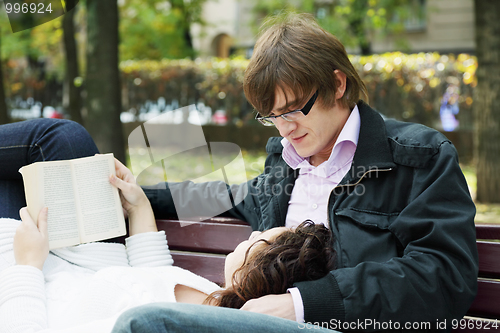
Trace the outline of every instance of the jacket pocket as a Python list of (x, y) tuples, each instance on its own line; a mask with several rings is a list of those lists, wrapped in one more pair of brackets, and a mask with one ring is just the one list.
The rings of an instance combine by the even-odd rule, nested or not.
[(337, 240), (338, 244), (337, 251), (341, 251), (338, 256), (340, 260), (337, 264), (341, 267), (353, 267), (361, 262), (366, 261), (384, 262), (402, 255), (402, 247), (399, 241), (390, 230), (391, 223), (398, 217), (398, 213), (389, 214), (383, 213), (358, 210), (350, 208), (351, 209), (341, 209), (334, 211), (335, 218), (334, 225), (338, 228)]

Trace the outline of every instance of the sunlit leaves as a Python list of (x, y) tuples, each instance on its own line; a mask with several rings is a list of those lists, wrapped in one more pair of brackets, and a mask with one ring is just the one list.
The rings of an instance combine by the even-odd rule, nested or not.
[(202, 23), (201, 16), (202, 5), (207, 0), (173, 0), (169, 1), (161, 0), (119, 0), (120, 14), (120, 32), (121, 36), (120, 53), (120, 58), (124, 60), (131, 59), (153, 59), (158, 60), (164, 58), (182, 58), (192, 56), (194, 51), (187, 42), (185, 33), (193, 23)]

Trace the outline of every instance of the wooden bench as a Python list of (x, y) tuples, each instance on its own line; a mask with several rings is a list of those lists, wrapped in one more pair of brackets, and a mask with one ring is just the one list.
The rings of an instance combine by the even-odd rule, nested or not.
[(224, 278), (223, 274), (224, 268), (225, 256), (234, 250), (235, 247), (242, 241), (247, 240), (252, 231), (251, 227), (245, 222), (231, 218), (215, 217), (202, 222), (198, 222), (171, 220), (157, 220), (157, 224), (158, 230), (165, 230), (169, 247), (176, 266), (182, 267), (208, 279), (220, 285), (224, 284)]
[[(466, 317), (461, 321), (458, 329), (453, 331), (462, 332), (500, 332), (500, 225), (476, 225), (476, 235), (479, 258), (478, 291), (476, 297), (468, 311)], [(459, 327), (466, 327), (463, 330)], [(487, 325), (489, 329), (484, 329)], [(482, 328), (478, 327), (482, 324)]]
[[(230, 218), (224, 218), (218, 217), (199, 222), (171, 220), (157, 220), (158, 229), (166, 232), (169, 246), (176, 266), (180, 266), (219, 284), (223, 284), (223, 274), (225, 255), (231, 252), (242, 240), (247, 240), (252, 231), (249, 225), (242, 221)], [(465, 329), (457, 329), (456, 332), (489, 332), (500, 331), (500, 225), (476, 225), (476, 234), (479, 259), (478, 293), (465, 318), (457, 324), (468, 327)], [(471, 328), (479, 326), (478, 319), (484, 326), (490, 319), (489, 330), (483, 330)], [(496, 321), (498, 328), (491, 326)]]

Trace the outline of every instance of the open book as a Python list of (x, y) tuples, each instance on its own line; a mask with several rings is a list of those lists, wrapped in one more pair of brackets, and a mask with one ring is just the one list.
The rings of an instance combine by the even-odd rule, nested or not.
[(109, 175), (115, 174), (114, 159), (112, 154), (106, 154), (70, 160), (42, 162), (38, 162), (22, 167), (19, 171), (23, 177), (27, 205), (30, 216), (36, 221), (40, 210), (44, 207), (48, 207), (48, 223), (49, 245), (50, 249), (63, 247), (121, 236), (126, 234), (125, 222), (118, 190), (109, 183)]

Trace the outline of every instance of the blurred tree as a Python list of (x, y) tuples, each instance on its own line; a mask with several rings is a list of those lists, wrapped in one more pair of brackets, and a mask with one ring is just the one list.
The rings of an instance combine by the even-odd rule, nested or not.
[(476, 129), (475, 136), (475, 157), (477, 164), (477, 201), (485, 203), (500, 203), (500, 98), (499, 94), (500, 90), (500, 1), (480, 0), (475, 0), (476, 44), (476, 51), (478, 63), (477, 76), (478, 84), (475, 90), (474, 107)]
[(120, 56), (122, 60), (133, 59), (152, 59), (193, 57), (195, 53), (193, 48), (190, 30), (191, 25), (195, 23), (204, 24), (201, 14), (203, 4), (208, 0), (121, 0), (120, 5), (120, 34), (127, 37), (121, 40), (120, 49)]
[[(0, 59), (0, 124), (5, 124), (9, 122), (10, 122), (10, 116), (6, 101), (6, 98), (4, 85), (3, 64), (1, 56)], [(2, 39), (1, 34), (1, 29), (0, 32), (0, 55), (1, 53), (1, 48), (2, 50), (1, 43)]]
[[(404, 21), (410, 14), (415, 15), (421, 13), (415, 13), (416, 2), (412, 0), (336, 0), (328, 1), (306, 0), (299, 2), (292, 2), (285, 0), (257, 0), (254, 11), (260, 19), (268, 15), (274, 15), (283, 10), (312, 13), (317, 18), (318, 22), (323, 28), (336, 36), (347, 46), (358, 46), (362, 55), (368, 55), (372, 53), (371, 44), (377, 34), (395, 34), (404, 31)], [(401, 45), (405, 44), (402, 39), (396, 41)]]
[(87, 129), (95, 141), (100, 151), (104, 153), (113, 152), (116, 158), (125, 163), (125, 149), (122, 125), (120, 120), (121, 104), (120, 73), (118, 67), (118, 44), (119, 40), (118, 27), (118, 8), (117, 1), (87, 0), (87, 58), (86, 89), (87, 93), (86, 102), (87, 115), (84, 122)]
[(66, 68), (64, 82), (63, 95), (63, 104), (72, 120), (77, 122), (83, 125), (83, 120), (81, 112), (81, 95), (80, 86), (76, 81), (79, 76), (79, 65), (77, 47), (75, 39), (75, 35), (74, 18), (76, 10), (75, 6), (78, 1), (76, 0), (66, 0), (66, 8), (74, 8), (66, 13), (63, 18), (63, 23), (65, 59)]

